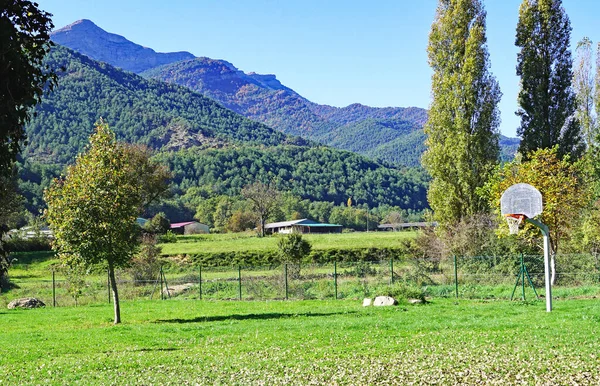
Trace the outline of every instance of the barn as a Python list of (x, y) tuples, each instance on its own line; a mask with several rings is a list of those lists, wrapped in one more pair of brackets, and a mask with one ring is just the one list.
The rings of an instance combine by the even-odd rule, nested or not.
[(265, 224), (265, 233), (272, 234), (278, 233), (282, 234), (299, 233), (342, 233), (342, 225), (321, 223), (308, 219), (302, 219), (298, 220), (271, 223)]

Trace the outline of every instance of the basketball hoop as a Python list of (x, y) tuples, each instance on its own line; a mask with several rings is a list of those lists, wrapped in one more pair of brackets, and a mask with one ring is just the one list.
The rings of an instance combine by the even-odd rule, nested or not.
[(509, 230), (509, 234), (518, 234), (519, 230), (519, 227), (525, 217), (525, 215), (519, 214), (507, 214), (505, 215)]

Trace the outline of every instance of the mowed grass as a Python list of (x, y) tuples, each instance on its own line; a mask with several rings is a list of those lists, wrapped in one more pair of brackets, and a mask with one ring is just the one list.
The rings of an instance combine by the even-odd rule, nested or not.
[[(160, 244), (163, 255), (169, 255), (203, 253), (213, 253), (247, 251), (263, 251), (276, 250), (278, 240), (283, 236), (277, 235), (260, 238), (253, 231), (244, 233), (218, 234), (183, 236), (179, 236), (177, 243)], [(403, 240), (413, 238), (417, 235), (417, 231), (406, 231), (404, 232), (357, 232), (337, 234), (306, 234), (302, 236), (311, 243), (313, 249), (337, 249), (360, 248), (370, 248), (374, 247), (383, 248), (399, 247)]]
[(362, 307), (358, 301), (334, 301), (208, 302), (184, 300), (124, 302), (122, 306), (123, 324), (116, 326), (111, 325), (112, 309), (109, 305), (27, 310), (0, 310), (0, 319), (4, 325), (0, 350), (0, 378), (3, 384), (84, 384), (172, 385), (195, 384), (241, 385), (256, 384), (276, 385), (463, 384), (600, 384), (600, 340), (597, 334), (600, 317), (600, 305), (597, 300), (573, 300), (555, 301), (555, 311), (546, 314), (543, 302), (484, 302), (437, 299), (425, 305), (384, 308)]

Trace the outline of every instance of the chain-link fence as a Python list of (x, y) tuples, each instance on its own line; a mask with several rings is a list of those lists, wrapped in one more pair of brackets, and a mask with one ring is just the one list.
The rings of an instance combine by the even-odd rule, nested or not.
[[(219, 300), (345, 299), (359, 299), (392, 293), (400, 287), (409, 287), (423, 292), (426, 296), (470, 298), (500, 298), (544, 296), (544, 264), (542, 255), (504, 256), (453, 257), (445, 259), (420, 259), (406, 258), (375, 261), (344, 262), (321, 264), (283, 264), (267, 266), (185, 267), (165, 266), (143, 278), (129, 270), (119, 270), (116, 274), (120, 300), (181, 298), (186, 299)], [(42, 300), (49, 306), (70, 306), (112, 301), (107, 272), (98, 272), (86, 275), (67, 275), (62, 271), (52, 271), (50, 267), (43, 277), (27, 277), (28, 267), (23, 264), (13, 266), (21, 274), (11, 279), (15, 287), (0, 297), (5, 303), (10, 298), (31, 296)], [(557, 255), (556, 260), (556, 287), (581, 288), (600, 285), (599, 256), (586, 255)]]

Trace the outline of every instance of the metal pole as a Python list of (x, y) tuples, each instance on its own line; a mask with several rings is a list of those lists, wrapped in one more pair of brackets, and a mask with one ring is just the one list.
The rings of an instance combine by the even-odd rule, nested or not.
[(286, 262), (284, 265), (284, 273), (285, 291), (285, 299), (288, 300), (288, 265)]
[(549, 231), (548, 227), (544, 224), (536, 220), (527, 218), (526, 221), (536, 226), (541, 229), (543, 235), (544, 253), (545, 282), (546, 312), (552, 312), (552, 296), (550, 274), (550, 258), (549, 254), (550, 248)]
[(53, 307), (56, 307), (56, 293), (55, 288), (56, 290), (55, 281), (55, 272), (53, 269), (52, 274), (52, 284), (53, 302)]
[(524, 266), (523, 255), (521, 252), (521, 269), (522, 293), (522, 297), (525, 302), (525, 271)]
[(390, 260), (390, 282), (392, 286), (394, 283), (394, 278), (393, 261), (393, 257), (391, 257)]
[(242, 300), (242, 289), (241, 272), (241, 266), (238, 266), (238, 281), (239, 285), (238, 288), (239, 300)]
[(202, 297), (202, 268), (203, 267), (199, 266), (199, 298), (201, 301)]
[(337, 301), (338, 297), (338, 291), (337, 274), (337, 263), (338, 262), (334, 261), (334, 282), (335, 298)]
[(454, 256), (454, 272), (455, 288), (455, 292), (457, 300), (459, 296), (458, 290), (458, 286), (457, 267), (457, 258), (455, 254)]

